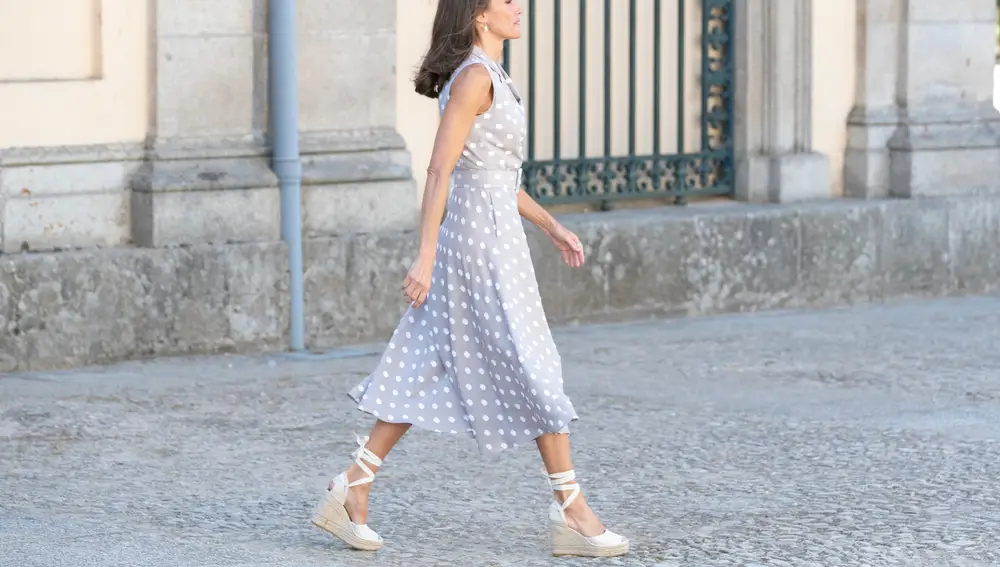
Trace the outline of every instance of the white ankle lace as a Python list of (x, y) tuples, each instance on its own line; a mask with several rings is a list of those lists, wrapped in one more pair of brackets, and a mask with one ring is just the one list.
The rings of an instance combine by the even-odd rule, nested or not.
[(382, 460), (366, 447), (369, 440), (369, 435), (362, 438), (355, 434), (356, 440), (360, 447), (354, 452), (355, 462), (367, 475), (347, 485), (350, 487), (373, 482), (375, 473), (363, 461), (367, 461), (377, 467), (382, 466)]
[(575, 482), (575, 474), (574, 470), (550, 474), (543, 468), (543, 472), (547, 474), (550, 486), (553, 490), (564, 491), (570, 491), (570, 495), (560, 504), (560, 512), (564, 511), (580, 493), (580, 488), (579, 484)]

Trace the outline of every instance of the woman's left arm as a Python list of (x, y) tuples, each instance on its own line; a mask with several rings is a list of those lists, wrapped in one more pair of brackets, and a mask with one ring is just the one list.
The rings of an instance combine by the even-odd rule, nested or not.
[(553, 229), (558, 223), (551, 214), (542, 207), (523, 190), (518, 190), (517, 199), (518, 213), (547, 234), (550, 234)]
[(519, 214), (530, 221), (545, 233), (553, 243), (560, 251), (564, 262), (571, 267), (580, 267), (585, 261), (582, 243), (575, 234), (567, 229), (523, 190), (518, 190), (517, 199), (518, 210)]

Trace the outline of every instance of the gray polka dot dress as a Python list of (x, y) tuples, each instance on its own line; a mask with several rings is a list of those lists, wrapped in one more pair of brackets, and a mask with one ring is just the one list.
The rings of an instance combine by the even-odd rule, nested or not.
[[(561, 360), (547, 324), (517, 203), (526, 126), (522, 100), (503, 68), (477, 47), (452, 76), (452, 80), (468, 65), (483, 64), (493, 78), (493, 102), (488, 111), (477, 117), (452, 176), (445, 219), (440, 228), (431, 286), (425, 304), (405, 312), (375, 370), (349, 393), (361, 410), (388, 422), (412, 424), (435, 431), (471, 435), (484, 456), (528, 442), (545, 433), (568, 432), (568, 424), (578, 417), (563, 388)], [(449, 100), (451, 81), (447, 82), (439, 98), (441, 113)]]

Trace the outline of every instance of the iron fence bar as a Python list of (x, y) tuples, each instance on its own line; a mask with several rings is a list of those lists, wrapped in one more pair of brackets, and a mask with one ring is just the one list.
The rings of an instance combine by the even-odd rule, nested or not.
[(604, 114), (604, 150), (605, 156), (610, 157), (611, 153), (611, 131), (610, 127), (611, 119), (611, 11), (612, 13), (610, 0), (604, 0)]
[(529, 161), (533, 161), (535, 153), (534, 135), (535, 131), (535, 95), (536, 91), (535, 84), (535, 59), (536, 51), (535, 0), (529, 0), (528, 29), (529, 27), (528, 80), (528, 133), (527, 137), (528, 149), (527, 156)]
[(685, 128), (685, 91), (684, 87), (685, 81), (685, 62), (686, 58), (685, 47), (685, 8), (686, 0), (678, 0), (678, 31), (677, 42), (678, 60), (677, 83), (677, 95), (678, 99), (677, 112), (677, 145), (675, 152), (679, 154), (684, 152)]
[[(661, 0), (654, 0), (653, 33), (653, 126), (654, 130), (653, 139), (653, 155), (660, 155), (660, 143), (661, 121), (660, 108), (661, 86)], [(658, 182), (654, 184), (658, 190), (659, 186)]]
[(731, 1), (727, 5), (728, 17), (726, 24), (727, 43), (726, 64), (725, 69), (729, 79), (729, 85), (725, 92), (725, 106), (726, 120), (725, 137), (729, 150), (729, 156), (725, 165), (731, 174), (735, 162), (734, 141), (734, 64), (734, 59), (735, 23), (737, 15), (737, 2)]
[[(661, 137), (661, 118), (660, 109), (661, 85), (661, 0), (654, 0), (653, 33), (653, 135), (652, 147), (654, 155), (660, 155)], [(652, 191), (659, 192), (663, 177), (658, 163), (653, 162), (651, 172)]]
[(637, 23), (636, 18), (637, 4), (637, 0), (630, 0), (629, 7), (629, 116), (629, 156), (635, 156), (636, 134), (636, 65), (637, 52), (636, 31)]
[(701, 134), (701, 148), (703, 151), (709, 149), (709, 134), (704, 117), (707, 116), (710, 93), (711, 86), (708, 77), (711, 72), (709, 52), (710, 48), (710, 40), (709, 36), (710, 32), (709, 26), (712, 15), (713, 4), (712, 0), (704, 0), (703, 4), (701, 28), (702, 37), (701, 40), (702, 48), (701, 67), (702, 85), (701, 108), (702, 123)]
[(554, 66), (553, 79), (554, 83), (553, 94), (554, 101), (553, 106), (553, 156), (555, 161), (558, 162), (560, 155), (560, 149), (561, 96), (561, 26), (562, 22), (561, 11), (561, 0), (554, 0)]
[(627, 166), (627, 192), (635, 192), (637, 185), (636, 173), (639, 165), (635, 159), (636, 151), (636, 106), (637, 84), (636, 68), (637, 62), (637, 42), (636, 38), (637, 24), (637, 0), (630, 0), (629, 7), (629, 93), (628, 154), (629, 160)]
[(579, 28), (579, 80), (580, 84), (579, 93), (579, 125), (578, 129), (579, 137), (579, 157), (585, 157), (586, 153), (586, 94), (587, 90), (586, 55), (586, 26), (587, 20), (586, 16), (587, 4), (587, 0), (580, 0)]
[[(678, 10), (677, 14), (678, 22), (677, 46), (678, 56), (677, 87), (677, 135), (675, 152), (681, 156), (685, 150), (685, 128), (686, 102), (685, 98), (686, 48), (686, 0), (678, 0)], [(683, 191), (686, 185), (686, 172), (687, 166), (685, 160), (680, 160), (675, 167), (674, 184), (678, 191)], [(675, 199), (675, 204), (684, 204), (684, 198), (679, 192)]]
[[(610, 191), (613, 173), (611, 169), (611, 94), (611, 41), (612, 37), (611, 18), (612, 12), (610, 0), (604, 0), (604, 126), (604, 153), (605, 159), (603, 163), (602, 188), (603, 194), (607, 195)], [(602, 202), (602, 208), (607, 208), (608, 201)]]

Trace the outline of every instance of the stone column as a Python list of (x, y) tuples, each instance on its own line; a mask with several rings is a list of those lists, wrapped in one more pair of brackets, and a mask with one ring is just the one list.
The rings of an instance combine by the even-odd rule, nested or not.
[(134, 243), (142, 247), (215, 241), (277, 240), (280, 233), (279, 198), (276, 179), (269, 166), (268, 151), (265, 144), (267, 87), (266, 64), (266, 0), (158, 0), (152, 13), (152, 77), (149, 136), (146, 145), (146, 161), (132, 182), (132, 221)]
[(973, 193), (984, 190), (1000, 192), (1000, 114), (993, 106), (993, 71), (995, 64), (996, 4), (994, 0), (907, 0), (901, 29), (900, 64), (897, 97), (900, 107), (900, 126), (889, 142), (891, 157), (891, 191), (894, 196), (910, 197)]
[(736, 0), (736, 56), (735, 143), (737, 163), (736, 196), (742, 201), (775, 203), (827, 198), (831, 195), (829, 161), (825, 155), (812, 151), (812, 0)]
[(857, 0), (856, 71), (855, 105), (849, 116), (847, 127), (848, 138), (845, 156), (844, 193), (846, 197), (883, 198), (890, 196), (890, 156), (888, 142), (898, 127), (899, 115), (896, 97), (896, 85), (899, 78), (899, 49), (900, 17), (904, 0)]
[(934, 0), (858, 0), (858, 84), (856, 105), (848, 121), (849, 136), (845, 166), (845, 195), (866, 198), (936, 196), (1000, 189), (1000, 114), (993, 107), (993, 68), (995, 64), (995, 0), (956, 0), (945, 3)]
[(417, 223), (419, 205), (405, 143), (396, 130), (396, 0), (298, 0), (300, 76), (300, 117), (303, 182), (304, 231), (311, 236), (358, 232), (392, 231), (413, 228)]

